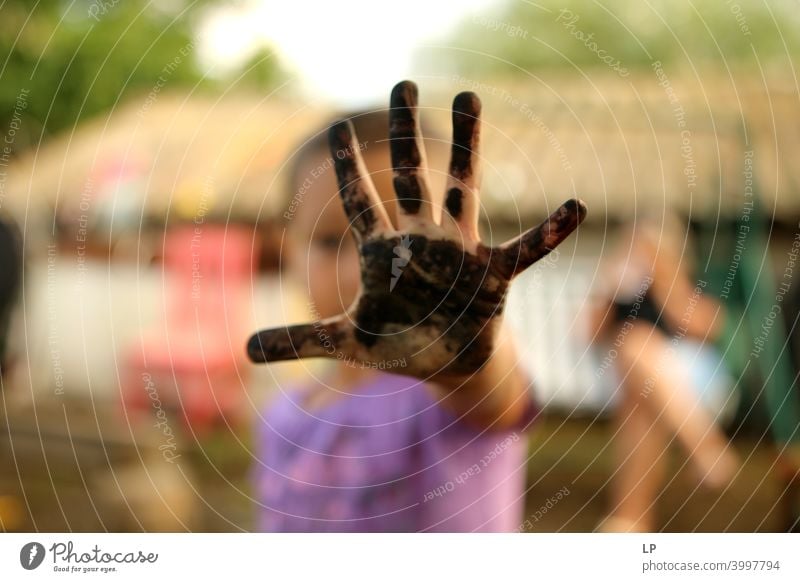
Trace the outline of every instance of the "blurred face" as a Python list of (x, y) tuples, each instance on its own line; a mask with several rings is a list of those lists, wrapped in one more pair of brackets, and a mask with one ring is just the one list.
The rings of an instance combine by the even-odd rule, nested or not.
[[(358, 251), (338, 194), (338, 187), (334, 170), (327, 149), (306, 158), (300, 167), (293, 193), (302, 192), (302, 200), (298, 203), (293, 217), (287, 226), (286, 258), (289, 275), (306, 289), (316, 311), (312, 316), (324, 318), (336, 315), (348, 309), (356, 299), (360, 284), (360, 267)], [(362, 149), (361, 153), (370, 176), (391, 219), (395, 220), (396, 206), (389, 148), (386, 143), (373, 143)], [(440, 171), (429, 171), (429, 182), (433, 192), (444, 192), (446, 174), (441, 169), (446, 167), (448, 151), (437, 142), (425, 141), (429, 166)]]
[[(328, 317), (344, 312), (355, 301), (360, 283), (360, 269), (358, 252), (338, 195), (338, 188), (334, 171), (326, 157), (327, 152), (320, 151), (317, 155), (310, 155), (300, 167), (294, 193), (302, 192), (302, 198), (287, 228), (286, 254), (288, 273), (307, 290), (316, 312), (313, 316)], [(371, 151), (367, 148), (362, 154), (377, 189), (385, 199), (390, 216), (394, 216), (394, 201), (386, 195), (393, 192), (388, 147), (375, 145)]]

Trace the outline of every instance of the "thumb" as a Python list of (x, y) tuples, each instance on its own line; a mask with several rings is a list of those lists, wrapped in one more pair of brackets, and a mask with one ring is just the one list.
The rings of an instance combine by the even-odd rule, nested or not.
[(352, 327), (342, 315), (311, 323), (263, 330), (256, 333), (247, 341), (247, 355), (255, 364), (315, 357), (335, 358), (351, 343)]

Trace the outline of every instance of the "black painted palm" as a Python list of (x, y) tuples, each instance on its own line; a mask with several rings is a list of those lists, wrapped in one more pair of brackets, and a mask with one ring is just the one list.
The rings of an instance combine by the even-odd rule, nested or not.
[(398, 205), (397, 230), (393, 226), (366, 170), (351, 123), (344, 120), (331, 127), (329, 137), (342, 201), (360, 250), (361, 290), (347, 313), (314, 323), (260, 331), (248, 341), (248, 354), (255, 363), (310, 357), (338, 358), (378, 364), (402, 360), (404, 367), (395, 371), (423, 378), (476, 372), (492, 353), (510, 279), (554, 249), (576, 228), (586, 214), (584, 203), (576, 199), (567, 201), (540, 225), (494, 249), (481, 244), (478, 234), (480, 100), (471, 92), (459, 93), (453, 104), (453, 145), (442, 218), (438, 219), (427, 183), (425, 154), (418, 128), (416, 85), (406, 80), (395, 87), (391, 96), (389, 139)]

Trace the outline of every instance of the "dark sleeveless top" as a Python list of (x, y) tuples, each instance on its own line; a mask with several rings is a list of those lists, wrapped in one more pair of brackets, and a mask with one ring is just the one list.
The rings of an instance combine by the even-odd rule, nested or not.
[(653, 299), (650, 290), (648, 289), (640, 302), (635, 297), (628, 300), (622, 299), (616, 299), (613, 303), (613, 309), (612, 313), (613, 321), (620, 324), (627, 320), (630, 321), (645, 321), (660, 329), (666, 334), (671, 335), (673, 331), (666, 322), (662, 314), (662, 310), (659, 306)]

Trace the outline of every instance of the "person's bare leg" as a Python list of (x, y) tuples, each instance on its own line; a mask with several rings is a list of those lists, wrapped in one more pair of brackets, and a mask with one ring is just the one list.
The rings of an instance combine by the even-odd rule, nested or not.
[(685, 450), (704, 484), (713, 487), (720, 487), (728, 483), (735, 473), (738, 463), (733, 452), (728, 446), (727, 439), (714, 422), (713, 418), (695, 397), (686, 369), (686, 363), (678, 359), (670, 348), (669, 340), (659, 331), (645, 324), (639, 323), (630, 332), (626, 340), (626, 346), (620, 351), (621, 357), (636, 358), (628, 363), (636, 372), (640, 388), (636, 393), (641, 404), (649, 410), (650, 415), (676, 436), (677, 440)]
[(653, 419), (646, 407), (641, 405), (637, 394), (643, 380), (639, 370), (634, 367), (622, 385), (615, 423), (617, 431), (614, 443), (613, 455), (615, 460), (616, 471), (612, 481), (611, 496), (612, 507), (609, 516), (602, 526), (603, 531), (629, 531), (648, 532), (656, 530), (655, 502), (663, 482), (667, 439), (663, 430)]

